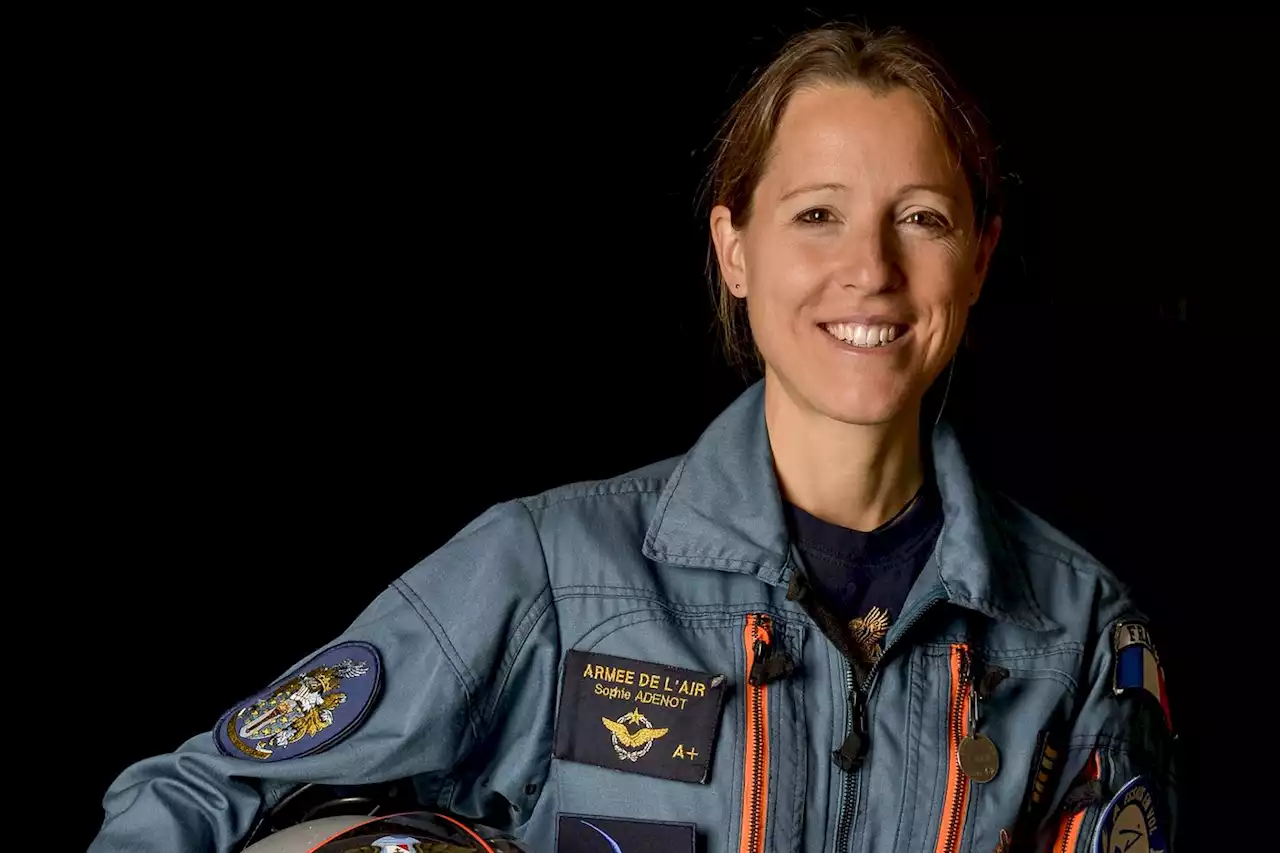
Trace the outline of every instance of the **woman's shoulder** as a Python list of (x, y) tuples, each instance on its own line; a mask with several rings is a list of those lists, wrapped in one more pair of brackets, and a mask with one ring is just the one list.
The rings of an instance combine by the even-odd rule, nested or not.
[(674, 457), (606, 479), (566, 483), (535, 494), (501, 500), (486, 507), (436, 549), (403, 574), (398, 582), (415, 590), (487, 581), (499, 573), (508, 584), (521, 577), (542, 578), (545, 585), (550, 567), (572, 561), (587, 553), (620, 555), (631, 552), (637, 553), (662, 492), (682, 457)]
[(672, 457), (609, 478), (568, 482), (533, 494), (503, 499), (490, 505), (455, 533), (444, 546), (424, 560), (421, 568), (427, 568), (449, 552), (465, 548), (488, 549), (497, 541), (541, 542), (544, 547), (552, 540), (562, 543), (584, 537), (596, 540), (603, 536), (616, 543), (637, 541), (643, 537), (663, 492), (683, 457)]
[(599, 511), (602, 504), (624, 506), (649, 496), (654, 499), (661, 494), (684, 456), (677, 456), (655, 462), (621, 474), (603, 479), (570, 482), (550, 488), (539, 493), (517, 499), (532, 514), (543, 514), (556, 510), (571, 513), (576, 509), (591, 512)]
[(989, 493), (1003, 532), (1017, 541), (1020, 546), (1077, 571), (1110, 575), (1109, 571), (1100, 560), (1061, 528), (1031, 509), (1025, 504), (1007, 493), (997, 491)]
[(1038, 604), (1060, 623), (1086, 617), (1090, 622), (1114, 620), (1122, 615), (1138, 615), (1139, 607), (1133, 598), (1129, 587), (1116, 572), (1060, 527), (1008, 494), (993, 491), (989, 496), (1002, 538), (1030, 585)]

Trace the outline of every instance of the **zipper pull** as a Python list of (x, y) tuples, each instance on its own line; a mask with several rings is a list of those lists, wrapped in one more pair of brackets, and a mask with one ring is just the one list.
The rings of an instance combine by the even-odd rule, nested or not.
[[(967, 653), (962, 663), (962, 679), (971, 685), (972, 692), (970, 700), (971, 709), (970, 722), (970, 732), (976, 732), (979, 721), (978, 702), (988, 700), (998, 685), (1010, 675), (1009, 670), (998, 665), (986, 663), (978, 664), (972, 663)], [(982, 675), (976, 679), (972, 678), (973, 669), (981, 669)]]
[(984, 696), (984, 689), (989, 678), (995, 673), (994, 684), (1003, 678), (997, 672), (1002, 670), (1007, 675), (1007, 671), (1000, 667), (988, 667), (979, 684), (973, 682), (973, 667), (969, 651), (966, 647), (961, 652), (961, 689), (968, 692), (966, 700), (969, 721), (968, 732), (961, 740), (958, 747), (958, 761), (962, 772), (973, 781), (980, 783), (989, 782), (998, 772), (1000, 764), (998, 748), (988, 736), (978, 732), (979, 720), (979, 702)]
[(968, 729), (970, 738), (976, 736), (979, 724), (979, 697), (976, 691), (971, 688), (968, 697), (969, 725)]
[(767, 615), (761, 614), (756, 617), (755, 639), (753, 645), (753, 661), (748, 677), (749, 683), (755, 687), (760, 687), (789, 676), (794, 672), (795, 664), (781, 647), (773, 642), (772, 631), (772, 619)]
[(855, 687), (849, 694), (849, 707), (851, 724), (849, 733), (842, 743), (839, 749), (833, 751), (832, 756), (833, 761), (842, 771), (851, 772), (861, 764), (867, 751), (868, 739), (865, 724), (865, 703), (860, 691)]

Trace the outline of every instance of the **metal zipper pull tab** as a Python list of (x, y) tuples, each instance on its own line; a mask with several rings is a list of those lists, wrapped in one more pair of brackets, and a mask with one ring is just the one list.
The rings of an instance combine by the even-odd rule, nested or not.
[(991, 781), (998, 773), (1000, 763), (999, 752), (993, 741), (986, 735), (978, 732), (979, 720), (979, 704), (1003, 677), (998, 675), (994, 679), (994, 683), (989, 685), (993, 672), (1003, 671), (1007, 677), (1008, 671), (1000, 667), (988, 667), (979, 682), (975, 684), (972, 678), (972, 670), (967, 654), (962, 664), (962, 677), (968, 681), (969, 694), (967, 698), (969, 719), (968, 734), (963, 737), (958, 748), (958, 758), (961, 770), (974, 782), (983, 783)]
[(833, 762), (845, 772), (851, 772), (859, 766), (865, 757), (868, 745), (868, 739), (865, 726), (865, 702), (859, 690), (855, 687), (849, 694), (849, 708), (851, 724), (848, 734), (839, 748), (832, 753)]
[(752, 686), (760, 687), (789, 676), (794, 672), (795, 664), (779, 643), (774, 641), (771, 630), (772, 624), (768, 617), (761, 617), (762, 631), (758, 634), (753, 647), (754, 659), (747, 679)]

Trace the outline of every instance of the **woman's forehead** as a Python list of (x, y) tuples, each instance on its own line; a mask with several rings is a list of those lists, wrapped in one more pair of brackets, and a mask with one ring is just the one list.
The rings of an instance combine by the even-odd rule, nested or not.
[(796, 184), (840, 183), (845, 184), (942, 185), (957, 189), (956, 180), (963, 184), (965, 179), (941, 129), (919, 97), (909, 90), (900, 87), (881, 93), (860, 85), (824, 85), (804, 87), (793, 95), (781, 118), (764, 178), (777, 194), (785, 194)]

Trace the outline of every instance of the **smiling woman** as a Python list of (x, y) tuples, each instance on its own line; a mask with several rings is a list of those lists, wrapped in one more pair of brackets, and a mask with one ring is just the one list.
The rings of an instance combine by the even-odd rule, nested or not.
[[(863, 38), (847, 29), (827, 28), (794, 39), (729, 114), (712, 171), (711, 233), (718, 262), (716, 278), (727, 352), (742, 359), (748, 353), (764, 365), (766, 408), (774, 454), (795, 458), (810, 446), (810, 431), (825, 430), (834, 440), (821, 447), (863, 470), (871, 460), (853, 460), (848, 454), (861, 446), (904, 470), (888, 474), (899, 488), (852, 504), (839, 486), (823, 506), (804, 506), (832, 520), (871, 530), (918, 490), (923, 473), (913, 462), (919, 445), (919, 410), (926, 390), (955, 354), (971, 307), (976, 302), (1000, 232), (993, 149), (978, 113), (929, 56), (900, 34)], [(794, 465), (828, 468), (830, 459), (796, 459)], [(819, 493), (799, 503), (824, 504)]]
[(418, 805), (512, 833), (533, 849), (569, 853), (613, 849), (859, 851), (1115, 850), (1172, 842), (1175, 799), (1174, 749), (1164, 676), (1149, 624), (1116, 578), (1058, 530), (976, 481), (942, 412), (926, 417), (922, 400), (953, 357), (1001, 234), (995, 163), (980, 118), (932, 57), (905, 36), (834, 27), (798, 35), (753, 83), (729, 116), (711, 176), (710, 240), (729, 351), (760, 362), (764, 378), (745, 391), (683, 456), (599, 482), (573, 484), (495, 506), (380, 594), (342, 635), (257, 693), (231, 703), (213, 731), (126, 770), (107, 793), (105, 825), (91, 850), (232, 850), (307, 781), (358, 787), (410, 778)]

